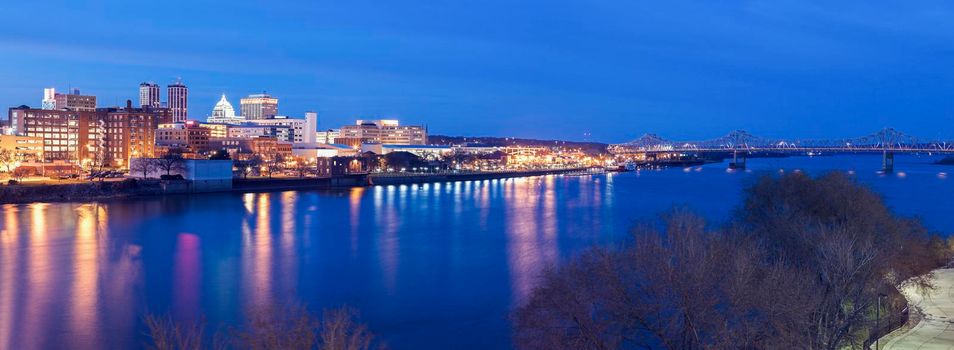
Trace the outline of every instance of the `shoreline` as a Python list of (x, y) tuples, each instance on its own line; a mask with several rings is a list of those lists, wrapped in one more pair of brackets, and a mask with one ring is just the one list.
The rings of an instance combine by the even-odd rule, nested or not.
[(60, 203), (65, 202), (90, 202), (128, 198), (139, 198), (178, 195), (201, 195), (209, 193), (218, 193), (233, 192), (237, 193), (287, 191), (396, 185), (466, 181), (529, 177), (583, 172), (588, 168), (568, 168), (566, 169), (545, 169), (520, 171), (434, 174), (356, 174), (334, 177), (282, 178), (232, 178), (230, 187), (217, 186), (209, 189), (197, 190), (193, 188), (194, 181), (184, 180), (165, 180), (128, 178), (121, 181), (95, 181), (76, 183), (30, 185), (0, 185), (0, 204)]

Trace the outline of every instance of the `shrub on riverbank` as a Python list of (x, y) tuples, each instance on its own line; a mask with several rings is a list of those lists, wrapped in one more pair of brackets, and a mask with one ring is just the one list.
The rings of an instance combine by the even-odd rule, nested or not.
[[(355, 309), (344, 307), (324, 310), (320, 318), (308, 312), (304, 306), (293, 305), (279, 308), (273, 307), (252, 309), (247, 313), (247, 325), (226, 330), (219, 330), (207, 335), (204, 319), (191, 323), (178, 322), (167, 316), (159, 316), (147, 313), (144, 320), (148, 330), (149, 341), (147, 348), (157, 350), (241, 349), (259, 350), (270, 349), (301, 350), (368, 350), (375, 344), (374, 335), (369, 331), (367, 326), (358, 321), (358, 314)], [(384, 349), (383, 344), (377, 344), (377, 348)]]
[[(952, 253), (950, 247), (915, 220), (894, 217), (876, 194), (840, 174), (833, 173), (814, 179), (802, 174), (763, 178), (748, 188), (746, 198), (729, 225), (709, 231), (703, 219), (681, 210), (665, 215), (662, 231), (651, 227), (635, 229), (633, 242), (619, 249), (594, 248), (566, 264), (546, 272), (541, 285), (513, 315), (516, 346), (525, 349), (610, 349), (655, 348), (681, 349), (794, 348), (832, 349), (862, 346), (875, 325), (879, 299), (899, 297), (894, 287), (906, 279), (929, 287), (930, 271), (950, 260)], [(898, 310), (890, 307), (881, 311), (882, 320), (891, 316), (884, 313)], [(897, 300), (881, 300), (888, 305)]]

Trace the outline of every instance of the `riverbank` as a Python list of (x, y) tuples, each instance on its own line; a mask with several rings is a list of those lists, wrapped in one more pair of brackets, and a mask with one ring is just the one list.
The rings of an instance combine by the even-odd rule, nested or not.
[(0, 186), (0, 204), (13, 204), (39, 202), (55, 202), (88, 201), (139, 196), (159, 195), (163, 193), (163, 187), (159, 180), (140, 180), (129, 179), (122, 181), (97, 181), (77, 183), (49, 184), (25, 184)]
[(537, 176), (580, 172), (586, 168), (568, 168), (519, 171), (476, 172), (418, 174), (406, 173), (376, 174), (357, 174), (338, 177), (302, 178), (240, 178), (232, 179), (230, 186), (218, 184), (197, 189), (195, 182), (184, 180), (165, 181), (150, 179), (127, 179), (119, 181), (103, 181), (60, 183), (46, 183), (11, 185), (0, 186), (0, 204), (17, 204), (39, 202), (84, 202), (109, 199), (149, 196), (174, 195), (188, 195), (215, 192), (254, 192), (311, 190), (316, 189), (362, 187), (370, 185), (395, 185), (421, 183), (468, 181)]
[(423, 174), (403, 173), (391, 173), (369, 174), (369, 185), (392, 185), (424, 183), (464, 181), (487, 180), (519, 177), (538, 176), (559, 174), (576, 173), (589, 169), (584, 167), (578, 168), (545, 169), (537, 170), (524, 170), (526, 171), (515, 170), (488, 172), (467, 172), (445, 173), (427, 173)]

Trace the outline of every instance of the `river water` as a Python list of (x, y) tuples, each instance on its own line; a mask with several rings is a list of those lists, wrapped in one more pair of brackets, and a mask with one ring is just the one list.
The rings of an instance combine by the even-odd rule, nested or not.
[(95, 203), (43, 203), (3, 206), (0, 216), (0, 349), (67, 348), (81, 349), (142, 347), (144, 340), (141, 316), (147, 310), (186, 321), (203, 315), (211, 327), (238, 325), (246, 310), (260, 306), (303, 303), (313, 310), (347, 304), (360, 310), (362, 320), (394, 349), (477, 349), (510, 347), (508, 312), (521, 303), (532, 290), (542, 269), (593, 245), (622, 243), (635, 222), (655, 219), (659, 213), (675, 206), (686, 206), (719, 224), (738, 206), (744, 186), (760, 174), (801, 171), (815, 174), (830, 170), (845, 171), (877, 190), (898, 214), (920, 217), (931, 230), (954, 233), (954, 177), (954, 168), (930, 164), (936, 157), (898, 156), (895, 175), (879, 175), (880, 156), (839, 156), (807, 158), (750, 159), (748, 171), (727, 172), (725, 164), (594, 176), (558, 176), (401, 186), (384, 186), (328, 191), (233, 193), (118, 200)]

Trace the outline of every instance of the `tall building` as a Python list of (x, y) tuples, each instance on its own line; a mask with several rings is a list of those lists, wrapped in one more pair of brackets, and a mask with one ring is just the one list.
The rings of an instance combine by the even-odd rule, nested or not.
[(425, 128), (421, 126), (401, 126), (397, 120), (358, 120), (355, 125), (343, 126), (340, 130), (340, 134), (335, 139), (335, 143), (347, 145), (353, 147), (359, 147), (363, 144), (368, 143), (415, 145), (422, 145), (426, 144), (427, 136), (427, 132)]
[(158, 84), (151, 82), (144, 82), (139, 85), (139, 104), (141, 108), (161, 108), (160, 93), (160, 88)]
[(301, 142), (308, 143), (316, 143), (317, 117), (317, 112), (305, 112), (305, 121), (303, 135)]
[(278, 114), (278, 99), (264, 93), (262, 94), (253, 94), (240, 100), (240, 108), (242, 116), (247, 120), (267, 119)]
[(180, 81), (182, 80), (178, 78), (176, 82), (167, 86), (168, 103), (168, 107), (171, 111), (172, 119), (173, 122), (183, 122), (188, 119), (188, 111), (187, 107), (188, 103), (188, 88)]
[(100, 151), (103, 155), (95, 155), (103, 158), (106, 165), (124, 167), (128, 166), (130, 157), (151, 157), (155, 155), (156, 134), (157, 128), (162, 118), (160, 114), (148, 108), (132, 108), (132, 100), (127, 100), (125, 108), (103, 108), (97, 110), (97, 120), (102, 120), (100, 127), (102, 133), (101, 137), (104, 142)]

